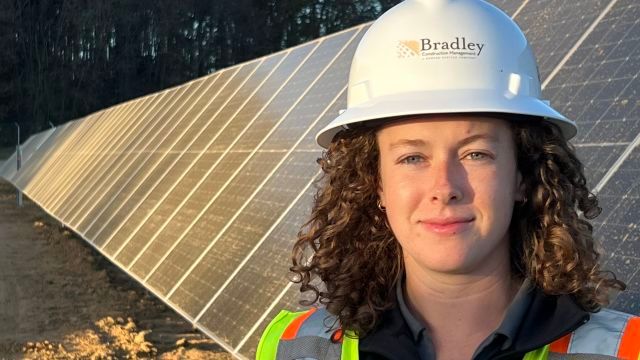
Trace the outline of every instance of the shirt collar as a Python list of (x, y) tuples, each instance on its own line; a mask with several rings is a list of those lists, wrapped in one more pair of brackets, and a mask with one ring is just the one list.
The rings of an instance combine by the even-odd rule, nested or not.
[(413, 336), (415, 342), (417, 342), (422, 334), (425, 330), (425, 326), (412, 314), (407, 305), (405, 300), (404, 291), (404, 277), (402, 277), (401, 280), (396, 282), (396, 294), (398, 306), (399, 309)]
[[(493, 335), (502, 334), (506, 339), (502, 348), (508, 348), (517, 334), (525, 314), (531, 303), (534, 293), (534, 288), (529, 279), (525, 279), (522, 284), (516, 295), (507, 309), (504, 319), (500, 325), (489, 338), (493, 338)], [(426, 328), (421, 321), (417, 319), (409, 309), (405, 300), (404, 287), (404, 276), (402, 279), (396, 283), (396, 296), (399, 309), (412, 334), (415, 342), (419, 341)]]

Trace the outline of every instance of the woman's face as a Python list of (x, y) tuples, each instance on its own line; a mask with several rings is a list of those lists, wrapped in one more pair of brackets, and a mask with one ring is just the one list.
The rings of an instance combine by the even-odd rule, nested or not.
[(417, 270), (436, 273), (471, 274), (508, 262), (509, 250), (508, 230), (515, 201), (521, 200), (521, 178), (516, 166), (516, 151), (509, 124), (503, 120), (472, 115), (435, 115), (402, 120), (383, 127), (376, 133), (380, 154), (380, 170), (381, 182), (379, 194), (392, 230), (402, 247), (407, 271)]

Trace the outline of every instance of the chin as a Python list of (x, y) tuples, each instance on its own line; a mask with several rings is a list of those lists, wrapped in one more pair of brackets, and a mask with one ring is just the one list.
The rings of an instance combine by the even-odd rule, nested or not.
[(434, 259), (427, 261), (423, 262), (422, 266), (426, 269), (428, 269), (432, 272), (447, 274), (462, 274), (466, 273), (472, 269), (473, 267), (470, 260), (465, 256), (461, 254), (460, 256), (451, 256), (446, 258)]

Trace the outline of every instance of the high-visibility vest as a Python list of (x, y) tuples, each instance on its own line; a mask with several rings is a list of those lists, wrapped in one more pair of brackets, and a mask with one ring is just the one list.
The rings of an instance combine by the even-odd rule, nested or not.
[[(312, 308), (308, 311), (298, 312), (281, 311), (272, 321), (263, 334), (256, 353), (256, 360), (322, 359), (327, 360), (358, 360), (358, 338), (348, 330), (343, 335), (341, 329), (329, 333), (326, 329), (338, 320), (323, 308)], [(640, 360), (640, 317), (608, 309), (604, 309), (591, 315), (590, 321), (571, 333), (539, 349), (527, 353), (522, 360), (588, 359), (592, 360), (611, 359)]]

